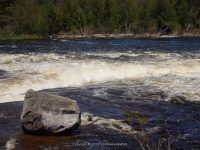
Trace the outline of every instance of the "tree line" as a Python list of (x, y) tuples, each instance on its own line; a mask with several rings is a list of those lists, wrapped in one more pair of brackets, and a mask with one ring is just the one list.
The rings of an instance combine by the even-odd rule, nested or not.
[(199, 31), (200, 27), (200, 4), (199, 0), (0, 0), (0, 33), (5, 34), (11, 33), (16, 34), (38, 34), (45, 35), (56, 34), (62, 32), (77, 34), (111, 33), (133, 33), (137, 34), (148, 33), (155, 33), (167, 30), (172, 33), (176, 33), (194, 31)]

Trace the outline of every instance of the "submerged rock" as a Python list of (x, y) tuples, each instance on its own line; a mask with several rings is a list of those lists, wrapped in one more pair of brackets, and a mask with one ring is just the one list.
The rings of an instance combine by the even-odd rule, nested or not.
[(23, 130), (25, 133), (34, 134), (54, 134), (68, 132), (78, 128), (81, 122), (81, 115), (80, 110), (76, 101), (60, 96), (50, 94), (46, 92), (40, 91), (28, 90), (25, 95), (22, 114), (21, 115), (21, 121)]
[(172, 97), (171, 97), (169, 101), (174, 104), (181, 105), (181, 104), (185, 104), (186, 98), (184, 96), (180, 96), (176, 95)]
[(133, 130), (132, 126), (128, 125), (128, 124), (123, 122), (123, 120), (109, 119), (97, 116), (93, 116), (93, 114), (87, 112), (83, 112), (85, 113), (82, 113), (81, 117), (82, 121), (82, 125), (94, 125), (99, 126), (99, 127), (104, 129), (104, 127), (107, 128), (115, 130), (126, 133), (130, 134), (134, 134), (138, 133), (137, 131)]

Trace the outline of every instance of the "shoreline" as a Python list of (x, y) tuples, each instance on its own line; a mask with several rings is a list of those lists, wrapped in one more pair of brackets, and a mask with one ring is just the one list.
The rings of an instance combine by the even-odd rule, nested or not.
[(43, 36), (39, 35), (30, 35), (26, 34), (28, 35), (22, 34), (18, 35), (17, 35), (2, 37), (0, 37), (0, 42), (7, 41), (15, 41), (30, 40), (40, 40), (45, 39)]
[(70, 40), (87, 39), (121, 39), (125, 38), (146, 39), (157, 39), (174, 38), (199, 38), (200, 36), (200, 34), (185, 33), (183, 34), (176, 34), (160, 35), (159, 33), (155, 34), (157, 33), (149, 34), (151, 33), (137, 34), (99, 34), (82, 34), (84, 35), (78, 34), (69, 34), (65, 33), (63, 34), (55, 34), (43, 36), (39, 35), (23, 35), (25, 34), (11, 36), (9, 37), (0, 37), (0, 42), (3, 41), (14, 41), (31, 40), (40, 40), (57, 39), (65, 39)]
[(56, 39), (113, 39), (128, 38), (143, 39), (147, 38), (151, 39), (168, 38), (191, 38), (200, 37), (200, 34), (179, 34), (181, 35), (175, 34), (164, 35), (154, 34), (146, 33), (144, 34), (87, 34), (83, 35), (75, 34), (57, 34), (50, 36), (50, 40), (51, 38)]

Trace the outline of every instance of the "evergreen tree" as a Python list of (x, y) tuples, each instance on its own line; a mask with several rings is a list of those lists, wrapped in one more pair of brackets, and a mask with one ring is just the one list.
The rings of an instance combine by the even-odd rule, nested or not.
[(199, 0), (0, 0), (0, 30), (3, 31), (7, 29), (11, 32), (22, 34), (52, 34), (60, 32), (75, 33), (75, 34), (104, 33), (145, 33), (149, 32), (152, 33), (161, 32), (167, 28), (173, 32), (180, 32), (199, 31), (200, 25), (200, 5)]

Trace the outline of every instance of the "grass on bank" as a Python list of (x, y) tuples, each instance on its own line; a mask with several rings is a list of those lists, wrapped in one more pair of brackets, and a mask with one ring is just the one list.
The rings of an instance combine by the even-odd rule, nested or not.
[(13, 41), (28, 40), (36, 40), (43, 39), (45, 38), (39, 35), (27, 35), (21, 34), (19, 35), (13, 35), (1, 36), (0, 34), (0, 41)]
[(0, 29), (0, 41), (13, 41), (28, 40), (35, 40), (44, 39), (44, 37), (40, 35), (34, 34), (18, 34), (14, 33), (11, 29), (3, 28), (5, 29)]

